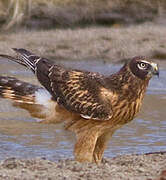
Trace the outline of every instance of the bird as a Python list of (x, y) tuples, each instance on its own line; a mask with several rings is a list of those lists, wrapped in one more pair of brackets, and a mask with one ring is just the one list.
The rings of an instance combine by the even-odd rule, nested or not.
[(137, 56), (128, 59), (120, 69), (120, 70), (113, 74), (106, 75), (96, 72), (92, 72), (69, 68), (57, 65), (56, 62), (40, 56), (36, 55), (25, 49), (19, 48), (13, 48), (17, 55), (15, 56), (11, 56), (4, 54), (0, 54), (0, 57), (6, 58), (29, 68), (37, 78), (41, 86), (36, 85), (16, 79), (17, 78), (0, 75), (0, 93), (1, 97), (13, 100), (14, 105), (28, 110), (32, 116), (42, 119), (41, 123), (63, 123), (65, 129), (73, 132), (76, 137), (76, 142), (74, 148), (74, 152), (75, 160), (81, 162), (89, 162), (99, 164), (102, 162), (103, 154), (113, 133), (127, 123), (133, 120), (139, 112), (149, 81), (153, 75), (159, 76), (159, 69), (158, 64), (143, 56)]

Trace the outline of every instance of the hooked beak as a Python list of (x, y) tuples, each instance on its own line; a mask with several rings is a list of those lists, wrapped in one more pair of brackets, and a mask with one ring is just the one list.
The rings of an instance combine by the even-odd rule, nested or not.
[(159, 78), (159, 71), (158, 64), (154, 63), (151, 63), (152, 69), (152, 73), (153, 75), (157, 75)]

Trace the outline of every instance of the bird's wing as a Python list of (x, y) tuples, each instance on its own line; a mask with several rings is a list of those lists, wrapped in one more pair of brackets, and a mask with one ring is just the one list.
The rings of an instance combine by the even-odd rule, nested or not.
[[(109, 91), (104, 92), (104, 96), (102, 92), (103, 87), (100, 82), (103, 77), (97, 74), (98, 73), (93, 73), (76, 70), (67, 70), (62, 67), (56, 65), (51, 61), (47, 59), (39, 57), (24, 49), (13, 49), (18, 53), (19, 57), (14, 60), (11, 56), (10, 59), (16, 62), (28, 67), (34, 72), (38, 79), (41, 84), (49, 91), (53, 98), (58, 104), (62, 106), (68, 110), (79, 114), (86, 119), (104, 120), (108, 120), (112, 117), (111, 100), (110, 102), (111, 96)], [(110, 97), (107, 97), (106, 93), (108, 93)]]
[(103, 96), (102, 91), (103, 87), (100, 82), (102, 78), (102, 76), (101, 76), (96, 73), (92, 73), (83, 71), (75, 70), (66, 70), (55, 65), (49, 69), (49, 73), (48, 75), (50, 83), (50, 90), (53, 94), (53, 95), (56, 99), (57, 102), (68, 110), (74, 112), (79, 113), (83, 118), (87, 119), (104, 120), (108, 120), (112, 117), (111, 102), (109, 98)]

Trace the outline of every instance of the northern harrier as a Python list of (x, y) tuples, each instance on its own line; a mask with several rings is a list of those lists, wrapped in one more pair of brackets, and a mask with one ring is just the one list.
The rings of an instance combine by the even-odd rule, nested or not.
[(11, 99), (19, 106), (28, 110), (33, 117), (42, 118), (44, 123), (58, 123), (63, 122), (66, 129), (72, 131), (76, 134), (77, 140), (74, 150), (75, 159), (81, 162), (94, 162), (99, 163), (102, 159), (103, 153), (111, 136), (116, 129), (129, 122), (135, 117), (139, 110), (149, 81), (153, 75), (159, 75), (158, 65), (144, 57), (135, 57), (128, 61), (117, 73), (107, 76), (102, 75), (98, 73), (91, 72), (72, 69), (66, 69), (57, 65), (48, 59), (39, 57), (24, 49), (14, 49), (18, 54), (17, 58), (6, 55), (0, 55), (3, 57), (10, 59), (31, 69), (43, 87), (39, 87), (25, 82), (20, 81), (15, 78), (0, 76), (0, 93), (2, 97)]

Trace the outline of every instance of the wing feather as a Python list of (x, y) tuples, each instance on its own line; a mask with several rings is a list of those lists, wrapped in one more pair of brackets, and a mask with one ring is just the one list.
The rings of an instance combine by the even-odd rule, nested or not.
[(67, 110), (78, 113), (84, 118), (86, 119), (105, 120), (109, 120), (112, 116), (111, 104), (109, 100), (102, 97), (101, 94), (101, 88), (103, 88), (102, 83), (101, 85), (102, 76), (96, 73), (86, 72), (75, 70), (68, 70), (68, 71), (55, 65), (50, 69), (49, 78), (50, 82), (51, 90), (54, 94), (54, 97), (56, 97), (58, 103), (66, 108)]
[[(52, 96), (52, 100), (56, 101), (60, 105), (67, 109), (69, 111), (74, 112), (79, 114), (86, 119), (104, 120), (108, 120), (112, 118), (111, 100), (111, 96), (109, 91), (112, 91), (106, 88), (106, 91), (102, 92), (104, 87), (102, 82), (105, 78), (97, 73), (93, 73), (84, 71), (74, 70), (68, 70), (54, 64), (54, 62), (47, 59), (39, 57), (28, 51), (24, 49), (13, 49), (19, 54), (19, 58), (14, 58), (9, 56), (3, 55), (2, 56), (12, 60), (18, 63), (28, 67), (34, 72), (37, 77), (39, 81), (49, 92)], [(109, 94), (109, 96), (105, 95), (105, 92)]]

